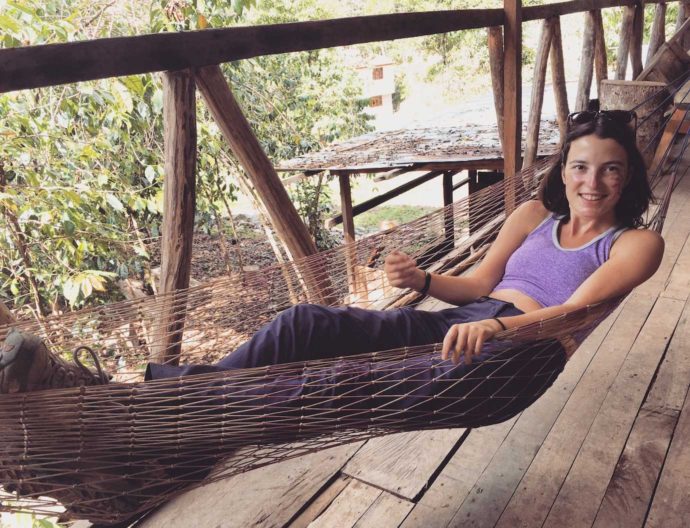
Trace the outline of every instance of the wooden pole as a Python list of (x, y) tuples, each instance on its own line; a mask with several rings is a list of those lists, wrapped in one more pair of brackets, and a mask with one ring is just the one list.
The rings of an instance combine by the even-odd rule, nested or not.
[(444, 223), (445, 241), (448, 247), (452, 247), (454, 240), (454, 226), (453, 201), (453, 177), (456, 172), (454, 171), (444, 172), (442, 180), (444, 211)]
[(662, 2), (657, 4), (655, 7), (655, 11), (651, 29), (650, 37), (645, 65), (647, 67), (650, 63), (651, 59), (665, 41), (665, 28), (666, 8), (666, 4)]
[(618, 46), (615, 80), (624, 80), (626, 75), (627, 65), (635, 10), (634, 6), (625, 8), (621, 25), (619, 47)]
[(353, 209), (351, 194), (350, 174), (346, 173), (338, 173), (340, 187), (341, 207), (341, 211), (343, 222), (343, 229), (346, 243), (350, 243), (355, 241), (355, 233)]
[(538, 45), (534, 70), (526, 142), (525, 153), (522, 168), (526, 168), (533, 164), (536, 159), (537, 155), (541, 116), (542, 111), (547, 67), (553, 33), (554, 19), (545, 19), (542, 26), (541, 37)]
[(595, 46), (594, 53), (594, 65), (597, 90), (597, 95), (602, 81), (608, 79), (608, 73), (607, 58), (605, 36), (603, 25), (602, 15), (600, 10), (593, 11), (594, 17)]
[(504, 28), (504, 159), (504, 172), (506, 180), (505, 191), (505, 207), (506, 215), (512, 213), (516, 206), (516, 178), (521, 162), (521, 135), (522, 121), (521, 94), (522, 36), (522, 9), (521, 0), (504, 0), (505, 23)]
[[(676, 25), (676, 33), (680, 30), (683, 25), (690, 15), (690, 2), (679, 2), (678, 15)], [(690, 39), (690, 35), (686, 34), (682, 36), (681, 40), (679, 43), (683, 49), (688, 49), (688, 40)]]
[(188, 70), (163, 73), (164, 109), (164, 141), (165, 161), (164, 204), (161, 252), (161, 277), (159, 293), (164, 295), (163, 311), (157, 324), (156, 339), (151, 348), (154, 361), (178, 365), (185, 319), (186, 293), (176, 293), (189, 287), (195, 210), (196, 120), (195, 84), (192, 72)]
[(552, 41), (550, 57), (551, 64), (552, 78), (560, 136), (561, 143), (565, 140), (567, 120), (569, 112), (569, 105), (567, 97), (566, 81), (565, 77), (560, 18), (555, 18), (554, 21)]
[[(297, 261), (317, 253), (316, 247), (307, 229), (292, 203), (273, 166), (260, 145), (233, 94), (219, 66), (215, 65), (197, 69), (195, 75), (198, 86), (214, 118), (235, 155), (240, 162), (265, 206), (274, 227), (288, 249), (293, 260)], [(304, 269), (303, 273), (310, 299), (326, 304), (331, 300), (328, 293), (328, 282), (325, 277), (319, 276), (312, 270)]]
[(642, 44), (643, 36), (644, 14), (644, 2), (640, 1), (634, 8), (634, 14), (631, 32), (630, 57), (632, 65), (633, 74), (632, 76), (635, 80), (643, 70), (642, 57)]
[(583, 38), (577, 96), (575, 106), (575, 111), (579, 111), (586, 110), (588, 105), (593, 75), (595, 32), (595, 16), (591, 10), (585, 14), (585, 22)]
[(492, 83), (492, 87), (500, 144), (504, 147), (504, 98), (503, 92), (504, 84), (504, 57), (503, 28), (499, 26), (488, 28), (488, 40), (490, 67)]

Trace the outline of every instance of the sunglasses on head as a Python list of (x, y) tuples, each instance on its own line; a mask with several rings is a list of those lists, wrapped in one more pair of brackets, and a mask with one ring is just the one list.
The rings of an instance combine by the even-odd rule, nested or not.
[(631, 122), (634, 123), (632, 128), (636, 133), (637, 125), (637, 116), (634, 111), (624, 110), (601, 110), (599, 111), (584, 111), (572, 113), (568, 115), (567, 125), (569, 129), (574, 125), (579, 125), (592, 122), (598, 120), (611, 121), (623, 125), (630, 125)]

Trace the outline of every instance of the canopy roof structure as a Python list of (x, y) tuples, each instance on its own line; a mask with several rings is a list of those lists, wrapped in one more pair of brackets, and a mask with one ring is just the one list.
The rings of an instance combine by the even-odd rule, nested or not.
[[(358, 173), (370, 173), (402, 169), (406, 171), (482, 169), (501, 169), (503, 165), (503, 156), (496, 125), (464, 124), (462, 126), (418, 128), (374, 132), (330, 145), (324, 149), (282, 162), (275, 168), (279, 171), (318, 172), (323, 171)], [(542, 121), (538, 156), (545, 156), (555, 152), (559, 139), (557, 123), (551, 121)]]

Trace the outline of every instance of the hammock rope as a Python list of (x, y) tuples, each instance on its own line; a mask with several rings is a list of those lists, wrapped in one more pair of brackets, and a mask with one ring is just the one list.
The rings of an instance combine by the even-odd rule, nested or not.
[[(525, 406), (547, 389), (563, 367), (563, 349), (570, 350), (622, 300), (617, 299), (502, 333), (485, 347), (489, 357), (473, 366), (465, 366), (458, 377), (430, 378), (412, 395), (405, 384), (440, 364), (438, 344), (336, 358), (141, 382), (141, 369), (150, 351), (153, 324), (171, 303), (185, 319), (182, 361), (194, 363), (215, 361), (290, 305), (310, 300), (301, 278), (308, 273), (327, 275), (332, 293), (343, 304), (382, 308), (394, 305), (401, 292), (384, 284), (380, 257), (395, 247), (416, 256), (438, 272), (460, 272), (478, 259), (504, 222), (503, 195), (506, 183), (514, 183), (519, 204), (534, 197), (539, 179), (558, 156), (551, 156), (520, 172), (512, 182), (501, 182), (415, 221), (297, 262), (273, 266), (240, 278), (228, 277), (180, 292), (86, 310), (14, 326), (42, 336), (56, 353), (87, 345), (97, 350), (108, 371), (118, 369), (118, 384), (0, 395), (0, 478), (6, 492), (0, 492), (1, 509), (54, 515), (61, 502), (66, 519), (84, 518), (109, 525), (143, 513), (189, 487), (325, 448), (399, 431), (486, 425), (507, 419), (520, 399)], [(646, 219), (660, 231), (673, 188), (678, 185), (678, 164), (689, 142), (686, 136), (668, 177), (651, 175), (655, 187), (665, 184), (662, 202)], [(309, 389), (296, 399), (289, 396), (296, 384)], [(404, 365), (404, 377), (393, 377)], [(0, 328), (3, 337), (10, 327)]]

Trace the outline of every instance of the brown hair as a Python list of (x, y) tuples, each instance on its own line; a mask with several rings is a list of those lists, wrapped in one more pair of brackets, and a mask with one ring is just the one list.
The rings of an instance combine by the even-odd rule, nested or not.
[(642, 216), (646, 211), (653, 198), (652, 192), (647, 179), (647, 174), (643, 158), (636, 144), (634, 131), (627, 125), (611, 119), (602, 118), (598, 115), (590, 121), (580, 124), (575, 124), (569, 128), (561, 153), (561, 157), (551, 168), (542, 180), (539, 190), (539, 198), (547, 209), (557, 214), (569, 217), (570, 211), (562, 176), (562, 170), (566, 162), (572, 142), (582, 137), (593, 134), (602, 139), (612, 138), (623, 147), (627, 154), (629, 179), (615, 208), (616, 217), (622, 226), (631, 227), (639, 227), (644, 225)]

